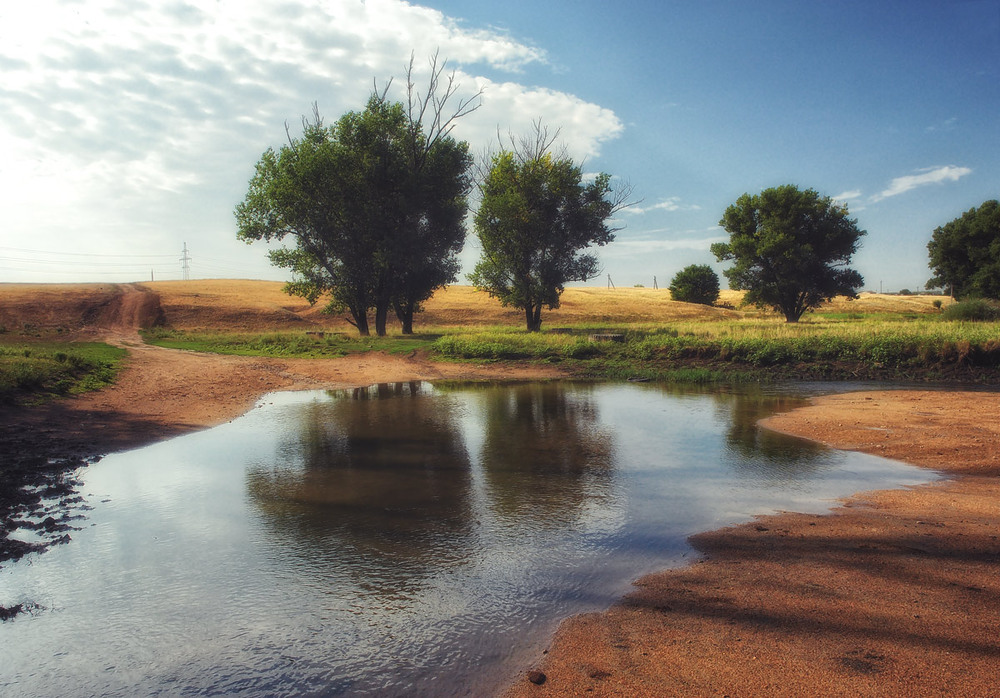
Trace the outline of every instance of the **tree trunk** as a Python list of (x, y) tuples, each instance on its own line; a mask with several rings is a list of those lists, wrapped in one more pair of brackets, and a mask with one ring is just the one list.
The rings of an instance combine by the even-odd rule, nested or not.
[(353, 320), (352, 324), (358, 329), (360, 336), (365, 337), (370, 336), (369, 324), (368, 322), (367, 313), (361, 313), (351, 310), (351, 313)]
[(401, 326), (401, 332), (405, 335), (413, 335), (413, 326), (414, 306), (410, 303), (403, 304), (398, 301), (393, 301), (394, 309)]
[(382, 337), (386, 336), (386, 329), (389, 307), (388, 303), (381, 302), (376, 306), (375, 323), (377, 336)]
[(536, 305), (530, 303), (525, 306), (526, 327), (529, 332), (536, 332), (540, 330), (541, 322), (541, 311), (542, 307), (540, 303)]

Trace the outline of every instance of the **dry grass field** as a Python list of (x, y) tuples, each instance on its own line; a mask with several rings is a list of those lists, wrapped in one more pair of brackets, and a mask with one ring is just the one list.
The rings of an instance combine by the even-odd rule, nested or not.
[[(198, 280), (124, 284), (0, 284), (0, 329), (15, 332), (26, 329), (43, 332), (76, 332), (85, 328), (130, 325), (147, 327), (158, 321), (178, 330), (204, 329), (249, 332), (303, 329), (352, 331), (343, 314), (323, 314), (322, 302), (313, 307), (302, 299), (284, 294), (281, 282), (236, 280)], [(742, 292), (722, 291), (719, 308), (672, 301), (669, 291), (640, 288), (609, 289), (598, 287), (566, 288), (559, 310), (543, 311), (543, 328), (551, 329), (566, 325), (621, 325), (676, 322), (733, 320), (743, 317), (775, 317), (752, 308), (739, 308)], [(452, 286), (439, 291), (416, 318), (416, 328), (523, 326), (522, 312), (505, 307), (486, 294), (468, 286)], [(934, 300), (949, 300), (927, 295), (898, 296), (863, 293), (858, 300), (837, 299), (823, 308), (823, 312), (868, 314), (891, 313), (935, 313)], [(147, 302), (139, 309), (122, 307), (124, 297), (134, 290), (145, 291)]]

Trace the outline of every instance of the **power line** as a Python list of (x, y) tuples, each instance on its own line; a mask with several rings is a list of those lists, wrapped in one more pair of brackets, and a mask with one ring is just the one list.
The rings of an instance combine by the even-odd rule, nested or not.
[(83, 253), (63, 252), (47, 250), (37, 250), (18, 248), (0, 246), (0, 251), (7, 251), (20, 253), (41, 254), (60, 256), (116, 258), (126, 258), (130, 259), (139, 258), (173, 258), (172, 254), (113, 254), (91, 253)]

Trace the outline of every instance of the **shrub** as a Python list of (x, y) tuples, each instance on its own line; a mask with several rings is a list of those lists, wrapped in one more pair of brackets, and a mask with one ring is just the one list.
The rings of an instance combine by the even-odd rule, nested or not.
[(1000, 321), (1000, 304), (984, 299), (968, 299), (950, 305), (943, 311), (942, 316), (945, 320), (962, 321)]
[(720, 291), (719, 276), (707, 265), (689, 265), (675, 275), (669, 287), (673, 299), (678, 301), (708, 305), (714, 304), (718, 299)]

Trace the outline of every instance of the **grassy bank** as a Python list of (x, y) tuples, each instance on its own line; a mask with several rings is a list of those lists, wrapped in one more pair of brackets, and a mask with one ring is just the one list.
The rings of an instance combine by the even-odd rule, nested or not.
[(102, 388), (112, 383), (126, 355), (126, 350), (101, 343), (79, 343), (6, 341), (0, 343), (0, 402), (29, 401), (90, 391)]
[(259, 333), (239, 332), (184, 331), (160, 328), (155, 328), (141, 333), (147, 343), (167, 348), (245, 356), (263, 356), (279, 358), (336, 358), (351, 354), (375, 350), (398, 354), (426, 348), (440, 335), (436, 333), (405, 336), (397, 334), (385, 337), (360, 337), (356, 334), (316, 331), (290, 331)]
[[(639, 378), (692, 382), (791, 379), (865, 379), (1000, 382), (1000, 322), (950, 321), (938, 315), (828, 313), (810, 315), (806, 321), (792, 325), (773, 318), (633, 324), (617, 327), (577, 324), (532, 334), (511, 326), (438, 328), (418, 335), (362, 338), (342, 333), (273, 332), (265, 334), (188, 332), (157, 330), (146, 333), (147, 341), (161, 346), (231, 354), (313, 358), (333, 357), (370, 350), (403, 353), (421, 349), (442, 360), (499, 361), (515, 360), (560, 363), (575, 374), (592, 377)], [(592, 335), (615, 335), (616, 341), (595, 341)]]

